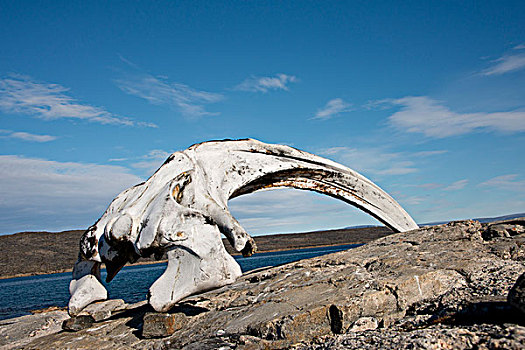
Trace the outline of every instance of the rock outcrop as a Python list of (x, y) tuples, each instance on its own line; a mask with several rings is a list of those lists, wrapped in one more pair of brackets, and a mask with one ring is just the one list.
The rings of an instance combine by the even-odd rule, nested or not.
[[(36, 337), (23, 346), (28, 349), (65, 349), (86, 348), (109, 349), (227, 349), (298, 348), (302, 349), (389, 348), (525, 348), (525, 315), (515, 304), (518, 297), (512, 299), (513, 306), (507, 300), (508, 293), (525, 270), (525, 219), (509, 222), (483, 225), (475, 221), (456, 222), (388, 236), (355, 249), (247, 273), (230, 286), (185, 298), (163, 317), (154, 317), (150, 306), (143, 304), (123, 307), (108, 319), (76, 332), (60, 332)], [(145, 338), (143, 332), (145, 318), (148, 323), (158, 319), (168, 325), (170, 336), (157, 338)], [(4, 337), (14, 327), (28, 321), (24, 317), (0, 322), (0, 345), (9, 346)], [(162, 325), (148, 324), (148, 336), (162, 335)], [(515, 294), (522, 296), (520, 286)]]

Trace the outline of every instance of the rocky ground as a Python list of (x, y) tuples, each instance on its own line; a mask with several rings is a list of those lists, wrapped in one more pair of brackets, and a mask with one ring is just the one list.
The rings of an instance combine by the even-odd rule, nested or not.
[(525, 349), (525, 277), (517, 278), (525, 273), (525, 220), (519, 219), (508, 222), (483, 225), (475, 221), (456, 222), (388, 236), (355, 249), (245, 274), (232, 285), (185, 299), (167, 314), (156, 313), (145, 303), (126, 305), (119, 300), (93, 304), (83, 315), (70, 319), (64, 311), (50, 311), (0, 322), (0, 346), (7, 348), (46, 349), (260, 349), (292, 348), (305, 349), (401, 348), (406, 349)]

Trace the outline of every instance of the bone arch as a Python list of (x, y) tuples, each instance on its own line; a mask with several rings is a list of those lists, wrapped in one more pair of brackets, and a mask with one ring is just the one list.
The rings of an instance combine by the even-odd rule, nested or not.
[[(345, 202), (363, 211), (377, 219), (395, 232), (405, 231), (394, 221), (386, 219), (383, 215), (376, 213), (380, 208), (360, 197), (349, 187), (344, 184), (337, 184), (335, 185), (322, 180), (331, 177), (337, 177), (335, 173), (327, 172), (314, 169), (309, 170), (301, 169), (293, 169), (293, 170), (277, 172), (262, 177), (238, 189), (229, 199), (232, 199), (242, 195), (252, 193), (264, 189), (289, 187), (292, 188), (311, 191), (323, 194)], [(370, 210), (359, 203), (365, 203), (377, 210)]]
[(76, 314), (91, 302), (107, 298), (107, 293), (100, 281), (100, 264), (105, 263), (110, 280), (127, 262), (152, 253), (168, 252), (168, 268), (150, 288), (149, 302), (158, 311), (166, 311), (185, 296), (231, 283), (241, 275), (240, 267), (226, 251), (221, 241), (221, 233), (225, 235), (234, 248), (246, 255), (251, 255), (256, 249), (255, 242), (229, 212), (227, 203), (229, 199), (265, 188), (290, 187), (322, 193), (344, 201), (368, 213), (396, 231), (401, 232), (417, 228), (415, 222), (394, 199), (372, 182), (358, 173), (338, 163), (287, 146), (266, 144), (255, 140), (213, 141), (194, 145), (184, 151), (172, 154), (150, 179), (121, 193), (110, 205), (101, 218), (81, 238), (81, 252), (73, 271), (73, 279), (70, 285), (71, 298), (68, 309), (72, 315)]

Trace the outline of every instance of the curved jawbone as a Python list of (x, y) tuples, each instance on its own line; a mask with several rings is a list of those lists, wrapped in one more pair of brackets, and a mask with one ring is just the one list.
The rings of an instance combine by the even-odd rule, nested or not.
[(108, 283), (126, 263), (153, 254), (159, 259), (167, 251), (168, 265), (165, 272), (149, 289), (149, 303), (158, 311), (167, 311), (178, 301), (189, 295), (232, 283), (241, 273), (240, 267), (226, 251), (220, 238), (223, 233), (234, 248), (247, 257), (256, 251), (256, 244), (228, 210), (228, 199), (265, 188), (290, 187), (319, 192), (344, 201), (370, 214), (398, 233), (419, 228), (407, 212), (391, 197), (375, 184), (358, 173), (342, 165), (321, 157), (286, 146), (265, 144), (254, 139), (232, 141), (216, 141), (197, 144), (184, 151), (172, 154), (166, 161), (146, 182), (128, 189), (115, 198), (101, 218), (81, 238), (79, 259), (75, 266), (70, 286), (71, 298), (69, 304), (69, 314), (76, 314), (91, 302), (107, 298), (107, 293), (100, 280), (100, 264), (105, 263)]

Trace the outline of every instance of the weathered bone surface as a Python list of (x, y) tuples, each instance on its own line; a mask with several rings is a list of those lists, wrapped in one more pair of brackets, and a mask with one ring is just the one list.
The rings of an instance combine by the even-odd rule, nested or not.
[(319, 192), (342, 200), (363, 210), (398, 232), (419, 228), (412, 219), (394, 199), (365, 177), (338, 163), (287, 146), (266, 144), (252, 139), (233, 141), (213, 141), (194, 145), (184, 151), (173, 153), (159, 169), (147, 181), (126, 190), (116, 197), (101, 218), (85, 232), (81, 240), (79, 259), (74, 268), (70, 291), (69, 313), (73, 316), (94, 301), (107, 299), (107, 293), (100, 280), (100, 264), (105, 263), (108, 283), (126, 263), (153, 254), (158, 257), (167, 252), (168, 266), (165, 272), (150, 288), (149, 301), (155, 310), (164, 312), (186, 296), (232, 283), (241, 273), (240, 267), (226, 251), (221, 240), (221, 233), (225, 235), (234, 248), (248, 257), (257, 250), (253, 240), (230, 213), (227, 204), (229, 199), (265, 188), (290, 187)]

